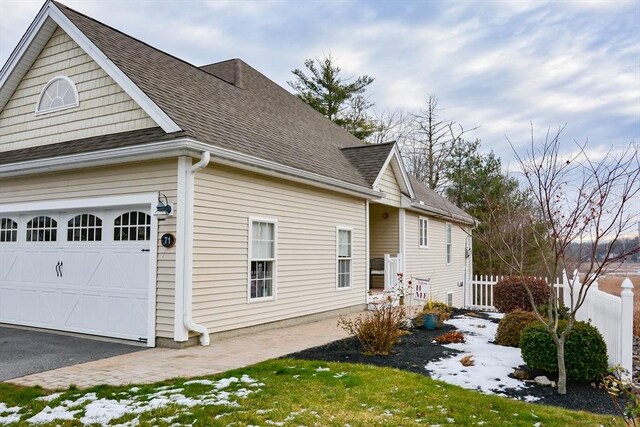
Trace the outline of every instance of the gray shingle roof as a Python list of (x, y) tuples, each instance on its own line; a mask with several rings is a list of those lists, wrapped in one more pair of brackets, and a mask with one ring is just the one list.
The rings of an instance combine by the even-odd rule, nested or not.
[(347, 147), (342, 149), (343, 155), (356, 167), (371, 187), (373, 185), (391, 151), (394, 149), (395, 142), (389, 143), (357, 146), (355, 147)]
[(420, 201), (424, 205), (426, 209), (432, 212), (440, 213), (442, 215), (448, 216), (467, 222), (472, 222), (474, 221), (473, 217), (458, 207), (447, 199), (441, 196), (414, 177), (410, 176), (409, 179), (415, 194), (415, 199), (419, 204), (414, 203), (414, 206), (420, 208)]
[(82, 139), (51, 144), (23, 149), (9, 151), (0, 153), (0, 164), (9, 164), (23, 161), (36, 160), (55, 157), (117, 148), (171, 140), (184, 136), (183, 132), (178, 132), (167, 134), (159, 127), (91, 137)]
[(341, 152), (341, 148), (364, 145), (361, 141), (318, 113), (306, 104), (246, 64), (242, 63), (244, 88), (237, 87), (220, 78), (94, 20), (56, 2), (56, 6), (115, 64), (152, 100), (190, 136), (202, 142), (239, 152), (368, 188), (367, 182)]

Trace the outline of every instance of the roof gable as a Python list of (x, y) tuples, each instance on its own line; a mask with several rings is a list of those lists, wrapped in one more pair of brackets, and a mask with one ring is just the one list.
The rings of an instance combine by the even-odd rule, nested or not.
[(10, 56), (7, 62), (0, 71), (0, 109), (3, 109), (25, 76), (56, 29), (59, 27), (111, 77), (166, 133), (173, 132), (181, 130), (163, 110), (159, 107), (137, 86), (99, 49), (68, 18), (61, 10), (64, 6), (50, 0), (47, 0), (21, 40)]
[[(58, 26), (18, 85), (0, 113), (0, 152), (4, 152), (74, 140), (95, 136), (155, 127), (158, 126), (141, 107), (69, 36)], [(51, 80), (62, 76), (69, 81), (73, 89), (76, 89), (79, 102), (68, 109), (40, 114), (35, 112), (42, 91)], [(55, 95), (57, 86), (52, 86)]]

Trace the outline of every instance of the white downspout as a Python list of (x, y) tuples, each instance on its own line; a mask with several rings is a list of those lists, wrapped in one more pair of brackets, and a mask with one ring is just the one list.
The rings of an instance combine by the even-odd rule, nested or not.
[(185, 274), (183, 291), (184, 299), (183, 297), (184, 308), (183, 313), (184, 325), (186, 329), (200, 334), (200, 344), (207, 347), (210, 343), (209, 331), (203, 325), (195, 323), (192, 318), (192, 305), (193, 269), (193, 238), (194, 230), (193, 226), (194, 208), (194, 176), (197, 171), (206, 167), (210, 161), (210, 153), (205, 150), (202, 154), (200, 161), (193, 165), (187, 173), (186, 192), (185, 198), (186, 204), (184, 211), (186, 224), (185, 247)]

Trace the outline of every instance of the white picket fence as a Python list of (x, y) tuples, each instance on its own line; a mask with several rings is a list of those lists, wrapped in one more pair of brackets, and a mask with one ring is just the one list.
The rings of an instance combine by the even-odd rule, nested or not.
[[(590, 287), (584, 302), (577, 312), (576, 319), (582, 321), (589, 321), (600, 331), (607, 345), (608, 359), (610, 366), (619, 364), (632, 373), (633, 317), (633, 285), (627, 277), (622, 284), (622, 292), (620, 297), (599, 290), (597, 281)], [(467, 308), (481, 310), (495, 311), (493, 290), (495, 283), (502, 279), (502, 276), (475, 276), (466, 290)], [(578, 273), (574, 272), (572, 281), (563, 271), (562, 282), (553, 283), (558, 297), (567, 307), (572, 307), (573, 298), (577, 298), (581, 284), (578, 280)]]
[[(496, 311), (494, 304), (493, 288), (496, 283), (504, 278), (504, 276), (494, 276), (483, 275), (479, 276), (475, 276), (466, 290), (467, 295), (466, 298), (467, 303), (466, 307), (471, 309), (487, 311)], [(557, 282), (553, 285), (556, 290), (558, 297), (562, 299), (562, 293), (563, 283)], [(542, 280), (548, 281), (546, 278)]]

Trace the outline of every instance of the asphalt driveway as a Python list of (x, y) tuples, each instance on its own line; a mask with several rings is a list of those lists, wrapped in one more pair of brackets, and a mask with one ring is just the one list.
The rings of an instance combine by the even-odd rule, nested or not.
[(86, 362), (98, 360), (127, 353), (136, 352), (146, 350), (146, 347), (65, 335), (0, 326), (0, 381), (16, 378), (31, 374)]

